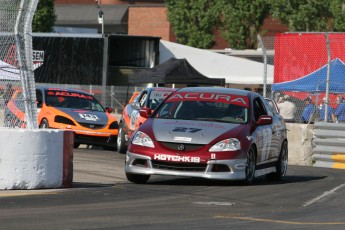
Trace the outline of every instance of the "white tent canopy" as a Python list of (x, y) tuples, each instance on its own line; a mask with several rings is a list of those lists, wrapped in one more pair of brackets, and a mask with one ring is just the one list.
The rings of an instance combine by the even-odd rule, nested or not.
[[(210, 78), (225, 78), (226, 83), (233, 84), (264, 84), (264, 64), (242, 58), (234, 57), (209, 51), (178, 44), (162, 40), (160, 42), (160, 63), (162, 63), (173, 57), (180, 59), (181, 58), (186, 58), (190, 64), (202, 74)], [(273, 84), (273, 65), (267, 65), (267, 84)]]
[(0, 60), (0, 80), (14, 80), (19, 81), (20, 79), (20, 73), (18, 68)]

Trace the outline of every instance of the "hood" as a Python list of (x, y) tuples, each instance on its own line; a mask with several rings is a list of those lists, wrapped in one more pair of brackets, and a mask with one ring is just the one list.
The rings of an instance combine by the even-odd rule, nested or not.
[(201, 121), (177, 120), (158, 119), (154, 119), (152, 127), (153, 127), (153, 132), (157, 141), (166, 142), (188, 143), (193, 144), (207, 144), (209, 143), (222, 134), (231, 130), (241, 125), (241, 124)]
[(106, 125), (108, 122), (108, 117), (106, 113), (104, 112), (88, 110), (79, 109), (63, 108), (59, 108), (57, 109), (67, 114), (77, 121), (79, 123), (85, 123), (102, 125)]

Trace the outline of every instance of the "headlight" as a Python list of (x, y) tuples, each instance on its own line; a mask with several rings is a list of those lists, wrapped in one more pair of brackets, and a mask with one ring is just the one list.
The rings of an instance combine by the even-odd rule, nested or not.
[(216, 152), (227, 151), (231, 151), (240, 150), (241, 148), (240, 141), (238, 139), (234, 138), (230, 138), (221, 141), (212, 146), (209, 150), (209, 152)]
[(142, 132), (139, 131), (135, 133), (133, 138), (132, 140), (132, 144), (139, 145), (143, 146), (148, 147), (154, 148), (155, 147), (152, 140), (151, 139), (148, 135)]

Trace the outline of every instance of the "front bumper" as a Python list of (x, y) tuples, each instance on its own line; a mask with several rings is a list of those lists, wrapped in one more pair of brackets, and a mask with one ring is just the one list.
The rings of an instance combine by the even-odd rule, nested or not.
[(117, 136), (113, 135), (103, 137), (101, 136), (82, 135), (78, 134), (75, 133), (74, 137), (74, 141), (75, 143), (91, 145), (99, 146), (103, 146), (116, 147)]
[[(220, 180), (241, 180), (245, 179), (245, 171), (246, 159), (217, 160), (209, 160), (205, 166), (205, 168), (200, 167), (196, 170), (188, 170), (176, 167), (172, 168), (166, 167), (157, 167), (150, 157), (134, 153), (127, 151), (126, 157), (125, 172), (128, 173), (147, 175), (167, 175), (171, 176), (192, 177)], [(214, 172), (214, 167), (217, 165), (224, 165), (228, 166), (230, 170), (226, 172)], [(141, 164), (137, 164), (138, 161)]]

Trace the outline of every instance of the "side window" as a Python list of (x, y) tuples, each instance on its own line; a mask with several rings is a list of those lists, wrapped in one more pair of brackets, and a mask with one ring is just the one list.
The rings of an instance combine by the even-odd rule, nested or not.
[(266, 111), (264, 107), (264, 105), (260, 98), (255, 98), (253, 102), (254, 116), (255, 121), (259, 121), (258, 120), (261, 115), (267, 115)]
[(36, 98), (37, 102), (36, 100), (37, 106), (39, 108), (41, 108), (43, 104), (43, 96), (41, 91), (40, 90), (36, 90)]
[(265, 101), (264, 99), (263, 102), (266, 108), (266, 110), (268, 113), (268, 115), (273, 116), (274, 114), (278, 114), (278, 112), (279, 114), (278, 109), (274, 101), (270, 99), (266, 98), (265, 97)]
[(148, 95), (147, 92), (145, 92), (141, 95), (141, 99), (140, 97), (139, 100), (140, 108), (144, 107), (146, 100)]

